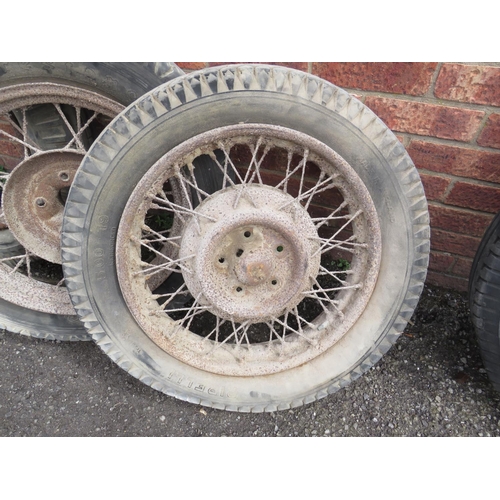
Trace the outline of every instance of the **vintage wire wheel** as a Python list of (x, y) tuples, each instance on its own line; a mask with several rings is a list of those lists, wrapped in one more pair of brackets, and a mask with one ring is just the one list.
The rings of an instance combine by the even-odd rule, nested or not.
[[(269, 374), (299, 366), (320, 355), (342, 337), (363, 311), (374, 287), (380, 262), (380, 230), (374, 205), (366, 188), (352, 168), (335, 152), (307, 135), (286, 128), (268, 125), (233, 125), (197, 136), (166, 154), (149, 170), (132, 194), (123, 213), (118, 232), (116, 260), (121, 289), (130, 311), (148, 336), (167, 353), (192, 366), (222, 375), (245, 376)], [(197, 159), (210, 157), (222, 175), (220, 190), (208, 194), (197, 182)], [(159, 273), (181, 275), (183, 279), (173, 291), (149, 287), (149, 280)], [(181, 225), (182, 229), (155, 230), (147, 220), (152, 211), (163, 213)], [(188, 206), (174, 203), (165, 188), (172, 179), (185, 194)], [(172, 301), (181, 296), (189, 297), (184, 303), (172, 308)], [(144, 257), (150, 254), (161, 257), (152, 264)], [(163, 252), (156, 248), (159, 242), (163, 244)], [(338, 269), (340, 261), (347, 269)]]
[[(2, 254), (0, 249), (0, 298), (4, 303), (4, 309), (9, 309), (9, 304), (28, 310), (53, 315), (72, 317), (75, 324), (79, 323), (64, 285), (60, 257), (60, 234), (65, 197), (92, 138), (100, 133), (113, 116), (124, 108), (121, 104), (93, 92), (65, 85), (44, 83), (14, 85), (2, 90), (0, 101), (0, 136), (4, 151), (10, 153), (8, 168), (0, 174), (2, 185), (2, 203), (0, 211), (0, 222), (5, 226), (0, 231), (10, 234), (19, 244), (13, 250), (11, 244)], [(8, 310), (3, 313), (10, 322), (15, 321)], [(88, 337), (83, 331), (73, 334)]]
[(60, 253), (60, 234), (65, 201), (75, 174), (88, 148), (109, 122), (115, 116), (135, 97), (163, 81), (149, 68), (143, 64), (75, 63), (2, 63), (0, 85), (0, 326), (12, 331), (43, 338), (65, 340), (90, 340), (89, 336), (76, 315), (64, 284)]
[[(413, 313), (425, 279), (429, 250), (429, 217), (424, 193), (417, 171), (400, 142), (368, 108), (340, 88), (313, 76), (290, 69), (263, 65), (233, 65), (194, 72), (144, 95), (111, 123), (88, 152), (76, 176), (65, 210), (62, 241), (63, 269), (74, 306), (97, 344), (123, 369), (155, 389), (187, 401), (226, 410), (248, 412), (273, 411), (297, 406), (323, 398), (354, 380), (376, 363), (398, 338)], [(182, 204), (173, 197), (183, 195)]]

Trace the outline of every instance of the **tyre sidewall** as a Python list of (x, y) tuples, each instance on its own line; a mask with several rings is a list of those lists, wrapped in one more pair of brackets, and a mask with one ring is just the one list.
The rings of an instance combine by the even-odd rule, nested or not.
[[(389, 331), (402, 305), (409, 281), (414, 258), (414, 242), (408, 202), (389, 159), (350, 121), (310, 101), (275, 93), (247, 91), (210, 96), (182, 106), (154, 120), (130, 140), (111, 161), (94, 192), (86, 218), (84, 233), (88, 244), (82, 255), (84, 282), (98, 320), (120, 353), (121, 364), (126, 368), (131, 364), (143, 372), (145, 381), (165, 392), (187, 400), (210, 400), (212, 405), (224, 407), (234, 404), (240, 407), (300, 400), (304, 402), (309, 395), (332, 389), (347, 374), (354, 378), (373, 364), (370, 355)], [(130, 314), (121, 294), (115, 268), (115, 249), (116, 233), (125, 204), (136, 184), (153, 164), (173, 147), (202, 132), (242, 122), (249, 123), (267, 123), (295, 129), (319, 139), (346, 159), (365, 183), (376, 207), (382, 234), (382, 261), (377, 284), (367, 307), (351, 330), (334, 346), (307, 364), (285, 372), (259, 377), (227, 377), (205, 372), (183, 364), (160, 349), (143, 333)]]
[(32, 63), (0, 63), (0, 88), (25, 83), (39, 83), (43, 82), (58, 83), (74, 86), (93, 91), (110, 98), (124, 105), (128, 105), (147, 92), (155, 88), (167, 79), (156, 76), (150, 63), (129, 63), (99, 62), (93, 63), (75, 62), (34, 62)]

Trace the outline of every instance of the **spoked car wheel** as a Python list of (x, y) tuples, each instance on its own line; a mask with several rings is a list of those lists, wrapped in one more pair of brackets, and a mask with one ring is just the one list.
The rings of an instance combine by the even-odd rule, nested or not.
[(0, 326), (11, 331), (43, 338), (65, 340), (90, 340), (75, 313), (64, 285), (60, 253), (60, 234), (65, 201), (75, 174), (89, 146), (115, 115), (137, 96), (163, 81), (144, 65), (98, 64), (14, 64), (4, 63), (0, 78), (0, 192), (1, 199), (0, 220)]
[[(145, 95), (110, 125), (86, 156), (68, 200), (63, 225), (62, 255), (68, 286), (75, 307), (99, 345), (124, 369), (156, 389), (188, 401), (224, 409), (242, 411), (273, 411), (314, 401), (342, 387), (373, 365), (399, 336), (416, 305), (426, 273), (429, 245), (428, 210), (418, 174), (398, 140), (366, 107), (333, 85), (297, 71), (265, 66), (239, 66), (201, 71)], [(217, 174), (209, 190), (201, 172), (209, 169)], [(104, 239), (101, 234), (111, 229), (116, 238)], [(121, 136), (123, 146), (112, 140)]]

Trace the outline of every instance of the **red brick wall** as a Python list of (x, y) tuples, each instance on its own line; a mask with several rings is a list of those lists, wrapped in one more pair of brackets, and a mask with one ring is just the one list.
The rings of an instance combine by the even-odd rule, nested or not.
[[(472, 260), (481, 237), (494, 214), (500, 210), (500, 63), (299, 63), (274, 63), (306, 71), (321, 77), (353, 93), (377, 114), (399, 137), (419, 170), (428, 200), (431, 219), (431, 257), (428, 278), (429, 283), (465, 292)], [(227, 63), (178, 63), (186, 71)]]

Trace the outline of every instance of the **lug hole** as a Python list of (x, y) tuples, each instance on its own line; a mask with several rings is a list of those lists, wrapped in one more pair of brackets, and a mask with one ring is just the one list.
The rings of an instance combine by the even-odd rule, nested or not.
[(285, 248), (281, 245), (280, 245), (276, 248), (277, 252), (282, 252), (284, 249)]
[(225, 258), (224, 257), (220, 257), (218, 260), (221, 264), (225, 262)]
[(245, 231), (244, 234), (245, 237), (248, 238), (250, 237), (252, 233), (249, 231)]
[(69, 176), (67, 172), (61, 172), (59, 173), (59, 177), (62, 181), (66, 181), (65, 182), (69, 180)]
[(240, 293), (244, 290), (240, 287), (237, 287), (236, 290), (239, 294)]
[(243, 254), (243, 250), (242, 249), (238, 249), (236, 253), (236, 256), (239, 257)]
[(271, 281), (272, 285), (277, 285), (277, 280), (273, 280)]
[(41, 208), (45, 207), (46, 205), (46, 200), (43, 198), (37, 198), (36, 201), (36, 205)]

